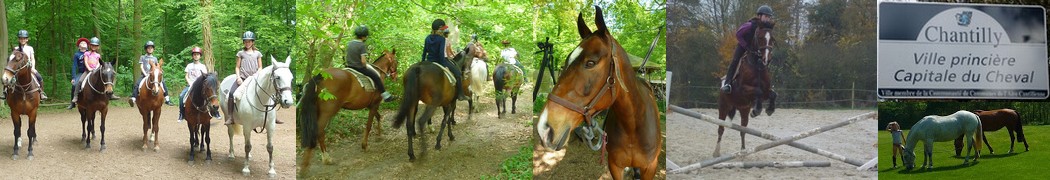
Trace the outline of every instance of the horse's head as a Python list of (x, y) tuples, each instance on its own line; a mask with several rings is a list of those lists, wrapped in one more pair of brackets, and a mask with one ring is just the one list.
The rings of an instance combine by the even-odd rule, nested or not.
[(591, 119), (597, 113), (610, 107), (613, 103), (618, 93), (623, 88), (622, 79), (627, 76), (621, 76), (621, 66), (629, 67), (629, 64), (624, 64), (626, 57), (614, 38), (610, 35), (603, 19), (601, 8), (596, 7), (595, 22), (597, 26), (597, 31), (591, 31), (587, 26), (582, 17), (582, 13), (578, 16), (577, 21), (578, 30), (582, 40), (578, 47), (570, 56), (568, 61), (572, 61), (565, 69), (559, 78), (558, 83), (551, 91), (548, 97), (548, 102), (544, 107), (537, 125), (537, 131), (544, 146), (558, 151), (568, 142), (570, 130), (584, 123), (594, 123)]
[(101, 76), (101, 80), (104, 85), (104, 90), (103, 92), (108, 95), (114, 94), (113, 93), (113, 86), (116, 73), (113, 66), (111, 62), (104, 62), (106, 63), (102, 63), (102, 66), (96, 71), (100, 72)]
[(902, 159), (903, 161), (904, 167), (905, 165), (906, 170), (910, 170), (914, 168), (915, 160), (915, 156), (914, 149), (912, 149), (904, 148), (904, 154)]
[(763, 65), (767, 65), (771, 62), (772, 58), (772, 51), (774, 47), (775, 41), (773, 34), (773, 29), (776, 23), (770, 22), (762, 22), (760, 21), (755, 24), (757, 26), (755, 30), (751, 48), (754, 52), (756, 56), (757, 55), (762, 59)]
[(15, 78), (18, 73), (29, 66), (28, 60), (28, 56), (24, 53), (18, 50), (12, 51), (12, 58), (8, 62), (3, 75), (2, 78), (4, 84), (14, 84)]
[(467, 47), (472, 49), (471, 50), (469, 55), (471, 56), (469, 57), (474, 57), (482, 59), (487, 59), (487, 53), (484, 48), (482, 43), (480, 42), (476, 42), (472, 44), (472, 47)]
[(382, 56), (376, 59), (373, 63), (378, 69), (383, 77), (388, 77), (394, 80), (398, 80), (398, 69), (397, 71), (398, 64), (396, 54), (396, 49), (392, 49), (389, 51), (383, 51)]
[[(203, 81), (201, 92), (204, 93), (202, 97), (207, 97), (206, 102), (207, 100), (207, 110), (211, 112), (219, 112), (220, 105), (219, 98), (219, 91), (218, 84), (219, 84), (217, 76), (214, 72), (204, 74), (203, 79), (198, 79), (198, 81)], [(211, 117), (219, 119), (215, 116), (219, 113), (210, 113)]]
[(161, 59), (156, 62), (149, 62), (150, 66), (152, 67), (148, 73), (150, 78), (146, 81), (148, 87), (149, 86), (150, 91), (154, 94), (158, 94), (162, 88), (161, 84), (163, 81), (162, 67), (163, 63), (163, 59)]
[(293, 75), (290, 71), (291, 56), (287, 57), (285, 62), (276, 61), (271, 55), (272, 69), (272, 86), (277, 89), (278, 100), (282, 108), (287, 108), (291, 106), (294, 102), (294, 97), (292, 94), (292, 85)]

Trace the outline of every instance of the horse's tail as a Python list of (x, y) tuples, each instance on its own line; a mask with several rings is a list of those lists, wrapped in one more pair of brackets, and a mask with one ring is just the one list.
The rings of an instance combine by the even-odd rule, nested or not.
[(975, 161), (976, 157), (980, 157), (982, 147), (984, 146), (983, 143), (984, 134), (983, 131), (983, 125), (980, 120), (978, 115), (978, 125), (976, 129), (976, 133), (974, 135), (976, 136), (974, 142), (975, 143), (974, 147), (976, 150)]
[(303, 147), (310, 148), (316, 147), (317, 143), (316, 135), (318, 134), (317, 129), (318, 111), (316, 103), (318, 98), (318, 94), (316, 88), (317, 84), (322, 79), (322, 75), (316, 75), (308, 82), (306, 84), (303, 90), (303, 96), (300, 100), (299, 107), (296, 113), (298, 114), (296, 122), (299, 129), (299, 134), (301, 144)]
[(1016, 121), (1018, 122), (1016, 126), (1017, 132), (1017, 142), (1026, 142), (1025, 136), (1023, 132), (1023, 127), (1024, 121), (1022, 120), (1020, 112), (1014, 111), (1016, 116)]
[(500, 65), (501, 66), (497, 66), (493, 74), (494, 87), (497, 92), (502, 92), (502, 91), (506, 85), (506, 80), (504, 79), (504, 75), (506, 72), (506, 66)]
[(421, 68), (420, 63), (409, 68), (406, 73), (403, 77), (403, 93), (402, 100), (398, 112), (395, 117), (393, 125), (394, 128), (400, 128), (403, 124), (408, 115), (411, 111), (415, 109), (420, 97), (419, 77), (421, 72)]

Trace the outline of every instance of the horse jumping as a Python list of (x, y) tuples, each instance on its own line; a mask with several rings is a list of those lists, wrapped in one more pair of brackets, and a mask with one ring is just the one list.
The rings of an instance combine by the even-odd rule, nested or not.
[[(297, 126), (299, 130), (301, 147), (305, 149), (302, 159), (302, 167), (299, 174), (307, 174), (314, 149), (319, 145), (322, 163), (331, 164), (326, 143), (326, 128), (333, 118), (341, 109), (353, 110), (368, 109), (369, 114), (366, 120), (366, 128), (361, 144), (361, 149), (367, 149), (369, 135), (373, 127), (373, 123), (377, 123), (375, 127), (377, 134), (381, 134), (381, 127), (378, 123), (383, 118), (378, 109), (383, 100), (380, 92), (366, 90), (352, 73), (340, 68), (330, 68), (323, 70), (332, 78), (325, 78), (321, 75), (316, 75), (305, 85), (300, 103), (301, 108), (298, 108)], [(395, 70), (397, 66), (395, 51), (387, 52), (373, 63), (379, 69)], [(322, 88), (333, 95), (334, 99), (321, 100), (318, 96)], [(384, 77), (396, 77), (396, 71), (392, 74), (386, 73), (379, 73)], [(380, 84), (383, 82), (374, 82)]]
[(141, 84), (136, 89), (140, 95), (135, 101), (138, 106), (139, 111), (142, 117), (143, 125), (142, 150), (145, 151), (148, 147), (149, 143), (152, 142), (154, 151), (160, 150), (159, 143), (160, 142), (155, 140), (159, 138), (159, 124), (161, 113), (161, 107), (164, 101), (163, 91), (164, 90), (161, 85), (163, 82), (163, 74), (162, 70), (163, 58), (155, 63), (150, 61), (149, 65), (153, 67), (144, 78)]
[[(765, 112), (770, 116), (775, 110), (775, 101), (776, 93), (772, 91), (770, 82), (771, 76), (768, 70), (768, 65), (772, 58), (773, 39), (772, 34), (773, 23), (758, 23), (754, 36), (755, 39), (748, 51), (741, 59), (742, 66), (738, 66), (737, 78), (732, 82), (721, 82), (724, 83), (732, 83), (734, 87), (731, 93), (727, 93), (719, 92), (719, 119), (726, 120), (726, 118), (733, 119), (738, 111), (741, 115), (741, 125), (745, 127), (748, 125), (749, 118), (758, 116), (762, 110), (761, 102), (767, 98), (770, 102), (768, 107)], [(718, 131), (719, 137), (717, 141), (713, 155), (716, 157), (720, 156), (720, 144), (725, 127), (719, 126)], [(745, 133), (740, 131), (741, 141), (741, 149), (745, 149)], [(750, 111), (750, 117), (746, 114)]]
[(26, 114), (28, 122), (27, 132), (29, 143), (27, 150), (27, 159), (33, 160), (33, 146), (37, 139), (36, 128), (36, 124), (37, 111), (41, 100), (40, 91), (42, 90), (37, 84), (33, 83), (34, 79), (30, 63), (26, 54), (16, 49), (12, 54), (13, 58), (8, 62), (3, 75), (5, 90), (8, 95), (6, 102), (10, 109), (10, 113), (13, 123), (15, 142), (12, 158), (14, 160), (18, 160), (18, 153), (21, 146), (21, 129), (22, 121), (21, 116)]
[[(994, 132), (1006, 127), (1009, 135), (1011, 144), (1009, 153), (1014, 153), (1014, 146), (1015, 142), (1023, 142), (1025, 146), (1025, 152), (1029, 151), (1029, 145), (1024, 135), (1021, 117), (1019, 113), (1012, 109), (998, 109), (996, 110), (990, 110), (986, 111), (982, 110), (978, 110), (974, 111), (980, 118), (982, 125), (982, 131), (987, 132)], [(955, 140), (956, 156), (960, 156), (963, 146), (963, 138), (960, 137)], [(983, 142), (989, 150), (989, 154), (994, 154), (994, 151), (987, 141), (987, 137), (982, 133)], [(1017, 135), (1015, 140), (1015, 131)]]
[(596, 126), (593, 116), (604, 110), (609, 110), (603, 129), (608, 132), (607, 137), (603, 134), (601, 139), (607, 139), (607, 143), (602, 147), (608, 154), (608, 167), (614, 179), (622, 179), (624, 169), (630, 167), (640, 171), (640, 179), (652, 179), (658, 170), (658, 163), (665, 161), (659, 157), (663, 145), (660, 133), (659, 113), (653, 93), (649, 85), (632, 71), (626, 52), (610, 33), (606, 25), (600, 8), (596, 6), (595, 21), (598, 30), (590, 31), (582, 17), (582, 13), (578, 15), (577, 22), (578, 31), (582, 40), (570, 58), (570, 62), (558, 79), (558, 83), (552, 89), (536, 126), (542, 145), (548, 149), (561, 150), (566, 146), (572, 130), (584, 123)]
[[(290, 55), (285, 62), (279, 62), (271, 57), (271, 65), (261, 69), (258, 73), (246, 79), (233, 95), (233, 102), (226, 102), (228, 98), (220, 98), (221, 107), (225, 118), (232, 118), (233, 124), (228, 125), (228, 133), (230, 140), (229, 159), (234, 158), (233, 141), (233, 135), (243, 133), (245, 143), (244, 147), (246, 156), (242, 173), (246, 176), (250, 175), (249, 167), (251, 160), (250, 152), (252, 148), (251, 137), (251, 131), (242, 131), (243, 128), (252, 129), (260, 128), (264, 129), (267, 135), (267, 143), (266, 148), (269, 155), (269, 169), (268, 174), (271, 178), (277, 176), (273, 159), (273, 138), (275, 127), (277, 107), (287, 108), (294, 104), (294, 98), (291, 91), (292, 80), (293, 76), (289, 68), (291, 59)], [(229, 75), (220, 84), (220, 93), (227, 95), (237, 79), (236, 75)], [(233, 108), (229, 108), (228, 103), (233, 103)]]
[[(976, 147), (976, 153), (973, 159), (975, 163), (980, 155), (982, 138), (983, 134), (980, 129), (982, 125), (977, 115), (968, 111), (959, 111), (955, 113), (947, 116), (930, 115), (925, 117), (912, 126), (907, 137), (910, 141), (907, 142), (904, 148), (904, 157), (903, 159), (906, 170), (910, 170), (914, 167), (916, 158), (914, 150), (917, 143), (924, 142), (924, 160), (922, 167), (929, 169), (933, 168), (932, 155), (934, 142), (942, 142), (954, 140), (957, 137), (964, 136), (968, 144), (967, 147)], [(970, 159), (969, 150), (964, 158), (963, 164), (967, 164)]]
[(186, 108), (185, 116), (190, 134), (190, 140), (189, 163), (194, 161), (197, 150), (203, 152), (207, 149), (206, 158), (207, 163), (212, 160), (210, 145), (211, 140), (210, 135), (210, 127), (212, 118), (217, 118), (219, 110), (219, 101), (218, 82), (217, 75), (213, 72), (199, 77), (190, 85), (184, 107), (179, 108)]

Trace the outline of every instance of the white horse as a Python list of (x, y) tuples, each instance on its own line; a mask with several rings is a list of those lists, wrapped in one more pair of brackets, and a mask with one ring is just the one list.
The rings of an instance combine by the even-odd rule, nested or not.
[[(907, 170), (911, 170), (914, 166), (916, 157), (914, 151), (918, 142), (923, 142), (925, 151), (924, 152), (925, 157), (922, 166), (931, 169), (933, 165), (932, 155), (934, 142), (941, 142), (952, 141), (961, 136), (965, 136), (966, 142), (968, 143), (967, 148), (976, 147), (976, 154), (972, 161), (976, 162), (981, 150), (982, 133), (982, 125), (977, 115), (968, 111), (959, 111), (955, 113), (947, 116), (940, 116), (934, 115), (926, 116), (911, 127), (904, 150), (904, 156), (903, 160)], [(964, 159), (963, 165), (970, 161), (969, 150), (967, 150), (967, 155)]]
[[(249, 167), (251, 156), (251, 131), (242, 131), (243, 128), (251, 129), (264, 128), (267, 135), (267, 150), (269, 154), (269, 169), (268, 174), (271, 178), (276, 176), (275, 166), (273, 160), (273, 145), (272, 141), (275, 128), (277, 102), (283, 108), (287, 108), (294, 103), (291, 87), (293, 75), (289, 68), (291, 59), (289, 55), (285, 62), (280, 62), (271, 57), (272, 64), (260, 70), (254, 75), (243, 81), (234, 94), (235, 109), (229, 109), (228, 98), (219, 98), (223, 113), (226, 118), (232, 118), (233, 124), (228, 125), (228, 130), (230, 141), (229, 159), (234, 158), (233, 137), (236, 133), (242, 132), (244, 136), (246, 157), (242, 173), (247, 177), (250, 173)], [(220, 85), (220, 92), (227, 95), (235, 82), (238, 75), (234, 74), (225, 78)]]
[(472, 93), (472, 99), (477, 99), (479, 95), (482, 91), (488, 75), (487, 72), (487, 64), (483, 60), (478, 58), (474, 58), (468, 70), (469, 74), (467, 78), (470, 78), (471, 83), (467, 86)]

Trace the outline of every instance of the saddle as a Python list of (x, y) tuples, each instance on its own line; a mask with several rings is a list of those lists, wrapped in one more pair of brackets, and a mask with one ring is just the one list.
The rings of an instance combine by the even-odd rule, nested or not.
[[(373, 92), (376, 90), (376, 86), (377, 86), (373, 80), (367, 76), (360, 72), (354, 69), (350, 68), (343, 68), (344, 71), (347, 71), (354, 75), (357, 80), (361, 86), (363, 88), (368, 92)], [(378, 72), (374, 70), (371, 66), (366, 67), (372, 71), (376, 72), (378, 75)]]
[(456, 84), (456, 79), (449, 69), (446, 67), (442, 65), (435, 62), (429, 62), (443, 70), (444, 74), (451, 85), (452, 84)]
[[(766, 66), (763, 66), (760, 58), (750, 58), (753, 56), (752, 51), (747, 51), (740, 57), (740, 61), (748, 61), (746, 62), (741, 62), (745, 64), (739, 64), (734, 72), (734, 74), (730, 75), (722, 76), (720, 80), (722, 81), (720, 85), (724, 85), (730, 83), (739, 82), (739, 78), (740, 70), (743, 66), (748, 66), (757, 70), (764, 70)], [(725, 82), (726, 76), (733, 76), (734, 82)]]

